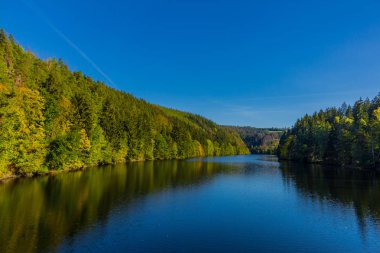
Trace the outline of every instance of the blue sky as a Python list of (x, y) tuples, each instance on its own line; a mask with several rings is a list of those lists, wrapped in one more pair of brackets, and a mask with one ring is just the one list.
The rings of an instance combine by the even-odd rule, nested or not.
[(109, 1), (71, 0), (14, 0), (3, 2), (0, 11), (0, 26), (13, 35), (20, 44), (42, 58), (54, 57), (61, 58), (74, 70), (79, 70), (97, 80), (101, 80), (113, 87), (133, 94), (150, 102), (203, 115), (220, 124), (277, 127), (291, 126), (298, 117), (326, 107), (338, 106), (344, 101), (351, 103), (361, 97), (374, 97), (380, 90), (380, 1), (375, 0), (357, 1), (278, 1), (168, 0)]

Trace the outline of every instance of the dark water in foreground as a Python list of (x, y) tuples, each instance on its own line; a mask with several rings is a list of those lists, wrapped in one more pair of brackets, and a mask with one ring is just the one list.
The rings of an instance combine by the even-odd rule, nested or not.
[(90, 169), (83, 171), (31, 179), (22, 179), (0, 184), (0, 252), (204, 252), (380, 252), (380, 177), (369, 172), (349, 171), (321, 167), (278, 163), (274, 156), (243, 156), (197, 159), (185, 161), (163, 161), (134, 163)]

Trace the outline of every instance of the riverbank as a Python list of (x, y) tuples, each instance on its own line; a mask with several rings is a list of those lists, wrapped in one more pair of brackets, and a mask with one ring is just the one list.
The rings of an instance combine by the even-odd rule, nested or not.
[[(80, 171), (107, 165), (111, 165), (124, 164), (141, 162), (152, 161), (163, 161), (180, 160), (184, 160), (193, 158), (214, 157), (218, 157), (235, 156), (232, 154), (228, 154), (230, 155), (208, 156), (197, 156), (185, 158), (161, 159), (143, 159), (129, 160), (111, 163), (98, 164), (94, 165), (90, 165), (79, 168), (72, 169), (52, 170), (50, 170), (46, 172), (39, 172), (28, 174), (13, 174), (4, 176), (0, 176), (0, 183), (20, 178), (28, 178), (37, 177), (50, 176), (65, 173)], [(251, 155), (249, 154), (236, 154), (239, 155)]]
[(279, 161), (286, 162), (290, 162), (298, 164), (311, 165), (318, 165), (332, 167), (336, 167), (349, 170), (355, 170), (372, 171), (376, 171), (380, 172), (380, 166), (378, 165), (374, 167), (362, 167), (357, 165), (357, 166), (351, 164), (349, 165), (344, 165), (336, 163), (331, 163), (324, 161), (304, 161), (288, 159), (282, 158), (278, 156), (277, 156)]

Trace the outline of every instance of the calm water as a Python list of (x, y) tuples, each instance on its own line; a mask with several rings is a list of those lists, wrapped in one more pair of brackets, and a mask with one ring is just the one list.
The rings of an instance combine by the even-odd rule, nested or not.
[(83, 171), (31, 179), (22, 179), (0, 184), (0, 252), (198, 252), (380, 252), (380, 177), (370, 172), (348, 171), (331, 168), (280, 163), (272, 156), (249, 155), (229, 157), (197, 159), (185, 161), (163, 161), (134, 163), (90, 169)]

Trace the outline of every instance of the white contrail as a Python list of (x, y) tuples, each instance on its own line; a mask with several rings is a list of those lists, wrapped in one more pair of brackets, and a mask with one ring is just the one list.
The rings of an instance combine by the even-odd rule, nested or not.
[(116, 88), (117, 86), (112, 80), (98, 65), (71, 40), (61, 31), (50, 22), (48, 18), (44, 15), (41, 9), (31, 0), (30, 1), (22, 0), (22, 2), (35, 12), (57, 35), (61, 38), (72, 48), (86, 61), (101, 75), (111, 84)]
[(52, 28), (52, 30), (56, 33), (69, 45), (75, 50), (76, 50), (78, 54), (82, 56), (95, 70), (105, 78), (108, 82), (114, 86), (116, 86), (114, 82), (112, 80), (96, 63), (90, 58), (73, 42), (64, 34), (58, 29), (50, 23), (46, 23)]

